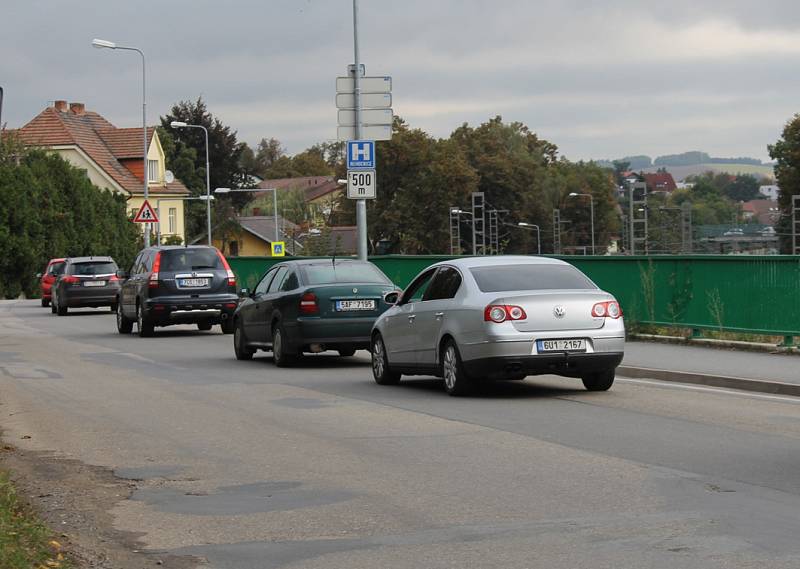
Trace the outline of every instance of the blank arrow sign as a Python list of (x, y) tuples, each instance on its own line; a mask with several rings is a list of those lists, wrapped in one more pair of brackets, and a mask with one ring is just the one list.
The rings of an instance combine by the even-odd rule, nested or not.
[[(362, 109), (373, 108), (387, 109), (392, 107), (392, 95), (389, 93), (366, 93), (362, 92), (361, 97), (361, 105)], [(353, 93), (338, 93), (336, 96), (336, 107), (340, 109), (355, 109), (355, 97)]]
[[(393, 118), (392, 109), (363, 109), (361, 112), (361, 124), (390, 125)], [(352, 126), (356, 125), (355, 110), (338, 110), (338, 124), (341, 126)]]
[[(362, 77), (360, 81), (360, 88), (363, 93), (390, 93), (392, 89), (392, 82), (391, 77), (386, 76), (384, 77)], [(355, 89), (355, 80), (351, 77), (337, 77), (336, 82), (336, 87), (337, 93), (354, 93)]]

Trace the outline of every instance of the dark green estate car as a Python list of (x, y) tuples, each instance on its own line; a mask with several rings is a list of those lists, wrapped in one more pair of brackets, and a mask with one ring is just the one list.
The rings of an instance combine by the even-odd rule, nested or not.
[(246, 295), (234, 314), (234, 348), (237, 359), (250, 359), (258, 349), (273, 351), (275, 364), (282, 367), (290, 365), (304, 352), (319, 352), (336, 349), (342, 357), (353, 355), (357, 349), (369, 349), (371, 330), (376, 318), (389, 307), (383, 297), (397, 287), (372, 263), (353, 260), (320, 260), (286, 261), (275, 265), (266, 273), (253, 291), (243, 291)]

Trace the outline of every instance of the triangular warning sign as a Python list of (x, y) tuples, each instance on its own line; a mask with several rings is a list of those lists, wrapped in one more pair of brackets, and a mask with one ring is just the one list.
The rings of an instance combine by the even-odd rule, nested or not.
[(133, 221), (137, 223), (159, 223), (158, 217), (155, 211), (147, 200), (145, 200), (136, 215)]

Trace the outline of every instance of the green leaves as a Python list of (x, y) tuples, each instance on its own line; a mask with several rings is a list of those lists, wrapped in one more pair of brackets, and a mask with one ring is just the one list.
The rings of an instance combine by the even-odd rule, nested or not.
[(136, 246), (137, 230), (127, 217), (125, 198), (94, 186), (87, 178), (84, 171), (73, 167), (56, 154), (48, 154), (39, 150), (29, 151), (14, 150), (15, 160), (8, 160), (9, 150), (4, 141), (0, 153), (0, 271), (0, 296), (13, 299), (23, 293), (31, 297), (39, 291), (35, 273), (43, 271), (47, 261), (54, 257), (89, 255), (111, 255), (122, 267), (131, 262), (137, 250)]

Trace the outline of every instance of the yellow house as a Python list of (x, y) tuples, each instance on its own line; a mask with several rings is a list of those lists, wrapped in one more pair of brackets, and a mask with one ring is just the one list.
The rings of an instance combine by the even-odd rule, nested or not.
[[(284, 242), (287, 255), (298, 255), (302, 253), (303, 247), (299, 240), (301, 236), (299, 226), (279, 216), (277, 217), (278, 229), (277, 240), (275, 236), (275, 218), (271, 216), (241, 216), (236, 219), (237, 224), (225, 224), (212, 228), (212, 243), (227, 256), (272, 256), (272, 241)], [(206, 243), (206, 234), (194, 239), (193, 243)]]
[[(129, 213), (133, 217), (144, 201), (144, 182), (145, 170), (143, 156), (144, 143), (142, 128), (118, 128), (97, 113), (86, 110), (84, 104), (56, 100), (53, 106), (45, 109), (17, 132), (23, 142), (56, 152), (75, 167), (84, 170), (90, 181), (97, 186), (127, 196)], [(167, 167), (164, 153), (155, 127), (147, 127), (147, 162), (148, 196), (151, 206), (158, 209), (161, 240), (171, 236), (179, 237), (185, 243), (184, 200), (190, 195), (188, 190), (179, 180), (167, 181)], [(152, 230), (158, 232), (159, 227)]]

